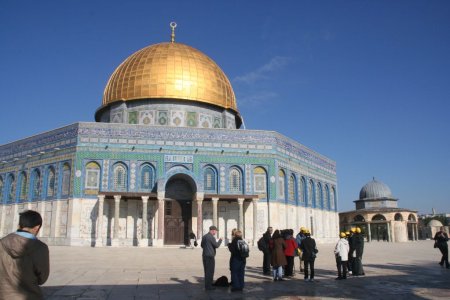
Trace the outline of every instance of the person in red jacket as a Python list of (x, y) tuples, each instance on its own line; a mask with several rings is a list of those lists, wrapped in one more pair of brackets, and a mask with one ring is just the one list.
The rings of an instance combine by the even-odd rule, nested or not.
[(285, 275), (286, 277), (290, 277), (294, 275), (293, 273), (294, 261), (295, 252), (298, 246), (296, 241), (294, 237), (293, 238), (293, 233), (294, 233), (292, 229), (287, 229), (285, 239), (286, 243), (286, 247), (284, 251), (286, 257), (287, 263), (285, 270)]

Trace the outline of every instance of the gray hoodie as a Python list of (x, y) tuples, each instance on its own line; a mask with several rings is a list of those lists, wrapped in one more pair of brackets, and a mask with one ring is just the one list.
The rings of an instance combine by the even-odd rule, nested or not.
[(17, 232), (8, 235), (0, 240), (0, 299), (22, 299), (26, 300), (37, 299), (43, 299), (43, 295), (39, 286), (45, 283), (49, 275), (49, 251), (47, 245), (37, 239), (31, 234), (24, 232)]

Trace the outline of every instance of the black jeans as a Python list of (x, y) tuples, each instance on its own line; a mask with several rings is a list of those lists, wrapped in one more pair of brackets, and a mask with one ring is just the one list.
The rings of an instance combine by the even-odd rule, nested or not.
[(307, 279), (308, 279), (309, 271), (308, 269), (310, 268), (311, 270), (310, 274), (310, 278), (313, 279), (314, 277), (314, 263), (315, 259), (312, 259), (308, 261), (304, 261), (305, 266), (304, 267), (304, 278)]
[(338, 273), (338, 277), (342, 278), (346, 278), (347, 276), (347, 267), (348, 261), (343, 261), (341, 260), (341, 256), (336, 256), (336, 261)]
[(215, 258), (211, 256), (202, 256), (203, 260), (204, 273), (205, 283), (205, 288), (208, 289), (212, 288), (214, 274), (215, 268)]
[(263, 272), (266, 273), (271, 273), (271, 254), (269, 250), (268, 249), (263, 251), (264, 256), (263, 257)]
[(285, 276), (293, 276), (294, 259), (294, 256), (286, 256), (287, 264), (285, 268)]
[(448, 268), (449, 267), (448, 252), (448, 246), (446, 245), (444, 246), (440, 246), (438, 247), (442, 254), (442, 256), (440, 264), (443, 265), (445, 262), (445, 266)]

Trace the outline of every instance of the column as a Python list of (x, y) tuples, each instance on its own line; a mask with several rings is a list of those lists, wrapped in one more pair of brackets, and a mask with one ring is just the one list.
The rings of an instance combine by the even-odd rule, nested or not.
[(386, 223), (387, 227), (388, 237), (388, 242), (392, 242), (393, 240), (393, 235), (392, 237), (393, 233), (392, 234), (391, 229), (390, 222), (388, 222)]
[(415, 235), (415, 226), (414, 225), (416, 224), (411, 224), (412, 237), (412, 241), (415, 241), (416, 240)]
[(96, 237), (95, 246), (98, 247), (104, 246), (103, 245), (102, 231), (103, 227), (103, 218), (104, 202), (105, 196), (103, 195), (98, 195), (98, 207), (97, 222)]
[(214, 226), (218, 227), (218, 202), (219, 198), (215, 197), (210, 200), (212, 200), (213, 212), (213, 219), (212, 221)]
[(203, 235), (203, 216), (202, 209), (203, 197), (202, 195), (198, 195), (196, 196), (197, 210), (197, 239), (201, 239)]
[(419, 239), (418, 230), (418, 226), (417, 222), (414, 226), (416, 234), (416, 241), (420, 240)]
[(367, 223), (368, 233), (368, 242), (371, 242), (371, 233), (370, 222)]
[(115, 246), (115, 247), (119, 246), (119, 225), (120, 209), (120, 205), (121, 195), (114, 195), (114, 199), (115, 203), (114, 208), (114, 223), (113, 238), (111, 242), (111, 246)]
[(238, 198), (239, 211), (239, 215), (238, 228), (241, 232), (242, 230), (243, 237), (245, 236), (244, 231), (243, 224), (244, 226), (244, 221), (243, 204), (245, 199), (243, 198)]
[[(258, 199), (252, 199), (253, 213), (253, 246), (256, 246), (257, 242), (257, 207)], [(298, 211), (298, 208), (297, 209)]]
[(162, 247), (164, 244), (164, 224), (165, 196), (158, 194), (158, 230), (157, 241), (156, 245)]
[(143, 207), (142, 218), (142, 237), (140, 241), (139, 242), (139, 246), (143, 247), (147, 247), (148, 245), (148, 225), (147, 214), (148, 202), (149, 196), (141, 196), (142, 200)]

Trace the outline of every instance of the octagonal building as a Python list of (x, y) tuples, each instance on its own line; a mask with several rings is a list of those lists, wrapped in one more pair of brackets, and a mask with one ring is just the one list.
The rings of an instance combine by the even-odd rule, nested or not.
[(335, 240), (338, 232), (336, 165), (334, 161), (277, 132), (240, 129), (242, 120), (231, 84), (224, 72), (211, 58), (195, 48), (177, 42), (173, 41), (148, 46), (131, 55), (115, 69), (106, 85), (101, 104), (95, 113), (95, 122), (79, 122), (0, 146), (0, 237), (5, 235), (17, 228), (19, 212), (28, 209), (39, 211), (45, 220), (38, 238), (52, 245), (117, 246), (157, 246), (187, 244), (191, 231), (200, 238), (212, 224), (218, 226), (219, 235), (229, 240), (232, 228), (242, 229), (245, 239), (253, 244), (269, 225), (278, 229), (308, 227), (318, 241), (330, 242)]

